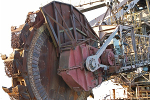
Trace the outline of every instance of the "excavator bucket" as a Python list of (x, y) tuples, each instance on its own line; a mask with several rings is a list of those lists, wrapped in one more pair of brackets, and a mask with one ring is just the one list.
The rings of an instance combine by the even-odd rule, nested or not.
[(8, 58), (4, 59), (5, 69), (6, 73), (8, 77), (12, 77), (12, 87), (9, 88), (3, 87), (3, 90), (8, 93), (8, 94), (12, 100), (16, 99), (19, 100), (30, 100), (34, 99), (41, 100), (86, 100), (87, 96), (91, 95), (91, 89), (98, 85), (102, 82), (103, 69), (101, 67), (98, 71), (92, 72), (88, 71), (85, 67), (85, 61), (88, 56), (95, 54), (98, 49), (99, 38), (90, 26), (85, 16), (74, 7), (72, 5), (54, 1), (40, 8), (40, 10), (36, 12), (29, 12), (26, 19), (25, 23), (18, 28), (14, 27), (11, 27), (11, 34), (12, 36), (11, 45), (14, 51)]

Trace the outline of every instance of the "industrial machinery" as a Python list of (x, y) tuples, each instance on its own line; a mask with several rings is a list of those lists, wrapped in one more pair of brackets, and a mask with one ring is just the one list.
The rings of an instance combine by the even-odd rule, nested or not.
[[(150, 82), (150, 78), (149, 61), (150, 63), (149, 56), (149, 49), (150, 43), (149, 39), (150, 27), (150, 5), (149, 7), (150, 1), (148, 0), (114, 0), (113, 2), (108, 5), (107, 6), (107, 12), (90, 21), (90, 24), (97, 33), (102, 40), (103, 38), (103, 34), (110, 34), (113, 26), (111, 25), (123, 25), (123, 27), (128, 26), (133, 28), (132, 32), (131, 29), (123, 29), (122, 35), (120, 35), (121, 39), (122, 39), (122, 43), (115, 40), (113, 40), (114, 44), (115, 45), (119, 42), (119, 46), (114, 46), (118, 51), (123, 51), (121, 55), (119, 52), (115, 52), (115, 58), (118, 58), (118, 54), (119, 54), (119, 58), (121, 62), (120, 58), (124, 57), (121, 68), (119, 69), (119, 73), (115, 75), (112, 75), (108, 78), (110, 79), (117, 85), (121, 85), (127, 93), (127, 96), (123, 96), (128, 98), (123, 99), (135, 99), (139, 100), (140, 99), (145, 100), (145, 99), (149, 100), (150, 98), (150, 91), (149, 87), (150, 85), (149, 80)], [(113, 91), (113, 96), (108, 97), (108, 98), (119, 99), (121, 98), (115, 97), (115, 88)], [(111, 12), (111, 16), (109, 16), (109, 12)], [(119, 48), (121, 47), (122, 49)]]
[[(89, 23), (83, 14), (76, 8), (69, 4), (54, 1), (40, 8), (40, 10), (36, 12), (29, 12), (26, 19), (25, 23), (18, 28), (14, 26), (11, 27), (11, 45), (13, 49), (13, 53), (8, 57), (4, 55), (1, 56), (4, 61), (5, 66), (5, 70), (8, 77), (12, 77), (12, 87), (9, 88), (3, 87), (3, 90), (8, 93), (11, 99), (17, 99), (21, 100), (23, 99), (54, 100), (82, 100), (86, 99), (88, 95), (93, 95), (91, 90), (100, 84), (105, 80), (112, 76), (123, 72), (127, 72), (139, 68), (137, 67), (149, 66), (149, 55), (148, 51), (149, 41), (149, 37), (147, 34), (143, 35), (142, 34), (134, 33), (139, 31), (135, 31), (135, 26), (124, 23), (118, 23), (118, 20), (123, 14), (119, 16), (116, 11), (111, 21), (113, 20), (113, 22), (108, 21), (103, 18), (103, 22), (108, 25), (98, 25), (97, 21), (96, 19)], [(138, 2), (140, 0), (136, 0), (130, 1), (128, 8), (123, 10), (129, 10), (133, 8), (135, 4), (131, 6), (131, 4)], [(144, 44), (141, 39), (139, 36), (144, 38)], [(141, 43), (142, 41), (143, 45), (136, 44)], [(141, 56), (143, 59), (141, 62)], [(111, 5), (106, 5), (109, 7)], [(122, 13), (122, 9), (120, 12)], [(106, 17), (106, 13), (104, 17)]]

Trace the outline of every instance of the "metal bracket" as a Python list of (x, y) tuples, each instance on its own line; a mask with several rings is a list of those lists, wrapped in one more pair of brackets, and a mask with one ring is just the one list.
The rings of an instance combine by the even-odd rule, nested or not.
[(102, 46), (101, 48), (100, 46), (100, 48), (95, 55), (91, 56), (88, 57), (86, 61), (86, 68), (90, 71), (94, 72), (95, 71), (101, 67), (102, 67), (106, 70), (107, 70), (107, 66), (100, 64), (98, 60), (99, 58), (102, 54), (108, 45), (111, 41), (118, 31), (119, 30), (119, 26), (117, 26), (114, 31), (109, 37), (106, 41)]

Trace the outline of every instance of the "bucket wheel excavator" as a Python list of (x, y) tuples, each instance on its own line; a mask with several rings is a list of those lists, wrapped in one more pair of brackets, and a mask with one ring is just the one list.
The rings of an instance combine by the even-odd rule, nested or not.
[(92, 88), (98, 85), (102, 82), (102, 75), (103, 69), (100, 69), (96, 72), (92, 72), (88, 71), (85, 67), (85, 61), (88, 56), (95, 54), (98, 49), (98, 44), (99, 38), (90, 26), (87, 20), (83, 14), (74, 7), (72, 5), (54, 1), (40, 8), (40, 10), (36, 12), (29, 12), (26, 19), (25, 24), (21, 25), (17, 28), (13, 26), (11, 28), (11, 47), (13, 48), (13, 52), (8, 58), (4, 55), (1, 56), (4, 61), (5, 67), (5, 71), (8, 77), (12, 77), (12, 87), (9, 88), (3, 87), (3, 90), (8, 93), (11, 99), (28, 100), (28, 99), (33, 100), (31, 99), (44, 100), (83, 100), (87, 98), (91, 93)]
[[(1, 56), (4, 61), (5, 67), (5, 71), (8, 77), (12, 77), (12, 86), (9, 88), (3, 86), (3, 90), (8, 93), (8, 94), (12, 100), (48, 100), (85, 100), (89, 95), (93, 96), (92, 89), (100, 84), (109, 76), (113, 74), (118, 72), (125, 58), (124, 54), (121, 56), (120, 48), (118, 51), (120, 55), (122, 60), (116, 60), (115, 54), (117, 54), (117, 49), (114, 49), (114, 44), (109, 44), (114, 38), (119, 41), (122, 32), (128, 28), (131, 32), (133, 39), (134, 37), (132, 27), (115, 25), (111, 29), (111, 34), (102, 34), (102, 38), (99, 37), (91, 27), (84, 15), (78, 10), (76, 8), (69, 4), (54, 1), (42, 7), (38, 11), (34, 12), (29, 12), (26, 19), (25, 23), (18, 28), (11, 26), (11, 46), (13, 49), (13, 53), (8, 57), (4, 55)], [(120, 61), (115, 65), (116, 61)], [(135, 47), (134, 42), (132, 47)], [(137, 51), (133, 49), (133, 52)]]

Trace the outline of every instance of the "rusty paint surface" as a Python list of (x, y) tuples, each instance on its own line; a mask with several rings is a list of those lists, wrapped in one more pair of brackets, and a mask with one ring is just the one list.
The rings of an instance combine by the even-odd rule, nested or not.
[(93, 73), (85, 69), (85, 61), (88, 56), (93, 55), (95, 54), (98, 49), (91, 46), (85, 44), (81, 44), (80, 46), (75, 47), (75, 49), (74, 50), (66, 51), (62, 53), (61, 52), (59, 63), (59, 75), (61, 75), (65, 82), (73, 89), (77, 91), (83, 91), (81, 90), (88, 91), (100, 84), (102, 81), (102, 75), (103, 69), (100, 69)]
[(101, 57), (102, 59), (101, 58), (102, 64), (109, 65), (113, 66), (115, 63), (115, 59), (114, 54), (112, 50), (113, 49), (106, 49), (103, 53)]
[[(84, 15), (71, 5), (58, 2), (52, 2), (46, 5), (36, 12), (29, 12), (27, 16), (26, 23), (22, 25), (18, 28), (13, 27), (11, 28), (12, 32), (12, 47), (14, 50), (11, 57), (5, 58), (6, 72), (10, 78), (12, 76), (12, 88), (3, 88), (4, 91), (7, 92), (12, 99), (17, 99), (21, 100), (26, 99), (59, 100), (86, 100), (87, 96), (91, 95), (91, 89), (96, 86), (100, 84), (102, 80), (103, 69), (99, 69), (99, 70), (93, 73), (85, 70), (84, 63), (87, 57), (96, 53), (97, 49), (97, 42), (99, 39), (95, 33), (90, 26)], [(70, 70), (64, 70), (64, 68), (68, 68)], [(63, 64), (67, 64), (67, 66), (63, 66)], [(61, 58), (63, 54), (65, 57)], [(71, 78), (68, 80), (66, 79)]]
[[(76, 100), (78, 96), (76, 92), (68, 87), (67, 85), (60, 76), (57, 75), (57, 71), (59, 63), (58, 62), (59, 59), (57, 58), (56, 54), (56, 50), (52, 42), (50, 42), (46, 35), (46, 31), (45, 31), (41, 33), (37, 33), (31, 42), (30, 49), (28, 53), (28, 58), (29, 58), (27, 62), (28, 66), (28, 70), (29, 78), (32, 90), (36, 98), (47, 99), (55, 99), (72, 100)], [(65, 91), (67, 92), (64, 92)]]
[(99, 40), (98, 36), (97, 35), (90, 26), (87, 20), (84, 15), (80, 12), (74, 7), (72, 5), (58, 2), (53, 2), (41, 8), (41, 12), (42, 11), (48, 26), (48, 28), (50, 32), (50, 34), (54, 43), (55, 44), (56, 44), (61, 51), (68, 50), (69, 50), (72, 48), (73, 48), (83, 42), (86, 42), (91, 45), (96, 45), (95, 41)]

